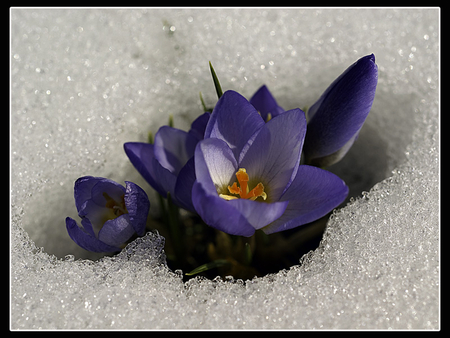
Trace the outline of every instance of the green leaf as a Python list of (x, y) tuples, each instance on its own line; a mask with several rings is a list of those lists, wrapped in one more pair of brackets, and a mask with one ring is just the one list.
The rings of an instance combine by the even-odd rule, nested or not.
[(204, 264), (194, 269), (188, 273), (187, 273), (184, 275), (190, 276), (209, 270), (215, 268), (223, 266), (230, 263), (228, 260), (220, 259), (219, 259), (212, 262)]
[(207, 109), (206, 105), (203, 99), (202, 93), (200, 91), (199, 94), (202, 106), (204, 111), (205, 111), (206, 113)]
[(212, 65), (211, 62), (209, 62), (210, 68), (211, 73), (215, 87), (219, 100), (220, 98), (223, 94), (223, 92), (219, 82), (218, 78)]
[(200, 91), (199, 94), (201, 102), (203, 109), (204, 112), (208, 112), (211, 113), (213, 111), (214, 107), (210, 108), (207, 107), (203, 99), (202, 93)]
[(154, 142), (154, 136), (152, 132), (149, 132), (148, 135), (148, 143), (153, 144)]
[(305, 114), (305, 116), (307, 123), (308, 123), (310, 119), (309, 120), (308, 111), (309, 107), (308, 106), (304, 106), (302, 109)]

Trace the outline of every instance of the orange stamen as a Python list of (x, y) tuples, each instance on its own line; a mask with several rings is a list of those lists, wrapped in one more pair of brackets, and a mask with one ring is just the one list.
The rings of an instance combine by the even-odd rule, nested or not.
[(237, 187), (237, 183), (235, 181), (232, 186), (228, 186), (228, 191), (232, 194), (240, 194), (240, 189), (241, 188)]

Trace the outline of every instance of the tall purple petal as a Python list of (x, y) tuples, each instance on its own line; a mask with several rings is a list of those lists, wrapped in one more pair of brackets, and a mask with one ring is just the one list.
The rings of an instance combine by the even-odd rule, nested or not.
[(195, 155), (195, 169), (197, 181), (201, 183), (208, 193), (213, 195), (221, 192), (226, 193), (227, 187), (235, 177), (235, 174), (238, 169), (236, 160), (232, 151), (225, 142), (219, 139), (211, 138), (199, 142), (196, 148)]
[(226, 142), (237, 158), (242, 149), (253, 134), (261, 128), (264, 124), (263, 120), (256, 110), (243, 96), (236, 92), (229, 90), (224, 93), (215, 106), (205, 130), (205, 138), (217, 138)]
[(258, 134), (252, 143), (244, 148), (240, 156), (239, 163), (239, 167), (246, 169), (250, 179), (262, 180), (268, 195), (268, 202), (277, 201), (289, 185), (295, 176), (299, 166), (302, 147), (306, 129), (306, 121), (304, 112), (299, 109), (293, 109), (275, 117), (265, 124), (260, 130)]

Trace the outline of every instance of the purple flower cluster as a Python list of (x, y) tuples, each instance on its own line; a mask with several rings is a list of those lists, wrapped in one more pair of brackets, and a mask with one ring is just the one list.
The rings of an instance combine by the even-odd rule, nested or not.
[(222, 96), (214, 109), (205, 131), (204, 139), (198, 143), (194, 155), (196, 179), (192, 192), (192, 199), (195, 209), (207, 224), (217, 229), (233, 235), (252, 236), (256, 230), (261, 229), (268, 234), (293, 228), (320, 218), (340, 204), (347, 196), (348, 188), (340, 178), (325, 170), (305, 165), (299, 165), (306, 129), (305, 113), (299, 109), (290, 110), (273, 117), (266, 123), (252, 104), (239, 94), (233, 91), (227, 91)]
[[(130, 142), (124, 144), (124, 149), (132, 164), (153, 188), (165, 198), (169, 193), (175, 204), (197, 214), (210, 226), (232, 235), (250, 236), (260, 229), (268, 234), (294, 228), (313, 221), (325, 215), (343, 202), (348, 193), (348, 187), (341, 179), (323, 168), (335, 163), (343, 157), (356, 139), (371, 108), (375, 93), (378, 75), (374, 54), (359, 59), (332, 83), (306, 114), (300, 109), (285, 110), (279, 106), (266, 86), (262, 86), (249, 101), (236, 92), (229, 90), (222, 95), (211, 113), (204, 113), (193, 122), (188, 132), (167, 126), (161, 127), (155, 136), (154, 143)], [(78, 244), (89, 251), (115, 251), (135, 233), (143, 235), (149, 205), (147, 197), (141, 188), (128, 181), (125, 188), (109, 180), (91, 177), (79, 178), (75, 185), (75, 199), (83, 229), (77, 226), (74, 220), (67, 218), (66, 223), (70, 236)]]

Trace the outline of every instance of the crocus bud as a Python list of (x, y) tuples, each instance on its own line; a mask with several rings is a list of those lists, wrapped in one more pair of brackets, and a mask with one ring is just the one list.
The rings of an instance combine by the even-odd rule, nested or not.
[(307, 131), (304, 145), (305, 163), (320, 167), (326, 167), (339, 161), (347, 152), (357, 138), (360, 130), (364, 123), (373, 103), (378, 79), (378, 69), (375, 63), (375, 56), (371, 54), (361, 58), (352, 65), (333, 82), (325, 91), (316, 103), (312, 105), (308, 112), (308, 120)]

